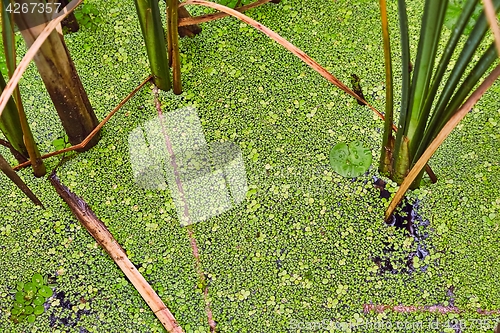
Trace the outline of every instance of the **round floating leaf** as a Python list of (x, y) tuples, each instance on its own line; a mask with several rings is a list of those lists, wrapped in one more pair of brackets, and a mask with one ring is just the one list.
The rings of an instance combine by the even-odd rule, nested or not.
[(339, 143), (331, 149), (329, 158), (330, 160), (330, 164), (334, 171), (342, 176), (350, 178), (357, 177), (366, 172), (371, 164), (372, 155), (370, 149), (366, 148), (358, 141), (354, 141), (348, 145), (344, 143)]
[(44, 280), (42, 275), (37, 273), (35, 274), (34, 274), (32, 278), (32, 282), (36, 287), (40, 287), (44, 284)]
[(32, 306), (29, 305), (25, 307), (25, 309), (24, 313), (27, 315), (29, 315), (33, 313), (34, 309)]
[(38, 294), (42, 296), (47, 298), (53, 295), (51, 294), (53, 293), (51, 288), (47, 286), (40, 286), (42, 287), (38, 290)]
[(16, 302), (18, 301), (14, 302), (14, 304), (13, 308), (20, 309), (22, 309), (24, 306), (25, 305), (21, 302)]
[(43, 305), (38, 305), (34, 308), (34, 312), (32, 312), (36, 315), (39, 315), (43, 313), (44, 312), (44, 308)]
[(36, 296), (33, 301), (34, 306), (43, 305), (45, 301), (45, 297), (41, 296)]
[(33, 322), (37, 319), (36, 318), (35, 314), (29, 314), (31, 315), (27, 316), (27, 321), (30, 323), (35, 323)]
[(22, 282), (17, 282), (16, 289), (19, 291), (23, 291), (24, 285), (24, 283)]
[(20, 313), (21, 312), (19, 308), (12, 308), (11, 310), (11, 314), (14, 315), (16, 315)]
[(20, 303), (24, 303), (25, 300), (24, 295), (25, 297), (25, 293), (21, 291), (17, 291), (19, 292), (16, 292), (15, 296), (15, 300)]
[(27, 283), (24, 285), (25, 297), (24, 295), (25, 300), (31, 300), (35, 295), (37, 291), (37, 287), (32, 283)]

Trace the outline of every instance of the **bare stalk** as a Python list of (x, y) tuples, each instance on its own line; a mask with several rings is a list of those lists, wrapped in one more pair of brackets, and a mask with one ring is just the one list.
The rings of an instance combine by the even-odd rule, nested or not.
[(184, 332), (172, 314), (153, 289), (128, 258), (126, 253), (106, 227), (102, 221), (100, 221), (85, 201), (72, 192), (60, 182), (54, 171), (49, 177), (52, 184), (61, 198), (67, 203), (73, 213), (81, 223), (98, 243), (110, 256), (123, 272), (140, 294), (168, 332), (173, 333), (182, 333)]

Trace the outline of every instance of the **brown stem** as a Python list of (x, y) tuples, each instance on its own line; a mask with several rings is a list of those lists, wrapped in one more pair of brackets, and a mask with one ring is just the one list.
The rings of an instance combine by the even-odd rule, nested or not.
[[(185, 18), (180, 18), (178, 27), (188, 26), (207, 22), (219, 19), (225, 17), (229, 16), (231, 15), (223, 12), (218, 12), (220, 13), (208, 14), (195, 17)], [(239, 12), (243, 12), (248, 10), (270, 2), (277, 3), (272, 0), (259, 0), (244, 6), (238, 7), (234, 9)], [(184, 8), (185, 3), (181, 3), (179, 8)]]
[(43, 177), (46, 173), (46, 168), (44, 164), (30, 128), (27, 119), (21, 99), (20, 91), (18, 85), (14, 91), (14, 98), (15, 98), (22, 131), (23, 135), (24, 142), (29, 156), (35, 177)]
[[(72, 11), (61, 23), (62, 27), (66, 28), (69, 32), (76, 32), (80, 29), (79, 24), (73, 12)], [(61, 4), (60, 11), (64, 8), (69, 4), (69, 0), (58, 0)]]
[(140, 294), (168, 332), (175, 333), (184, 333), (184, 332), (170, 311), (146, 280), (140, 273), (129, 259), (124, 250), (109, 231), (101, 220), (100, 221), (85, 201), (72, 192), (60, 182), (54, 171), (49, 177), (50, 181), (59, 195), (66, 203), (70, 208), (72, 212), (97, 242), (110, 256)]
[(3, 171), (6, 176), (20, 189), (31, 199), (33, 203), (42, 207), (43, 209), (43, 205), (41, 202), (12, 168), (8, 162), (4, 158), (0, 153), (0, 170)]
[(1, 139), (0, 140), (0, 145), (2, 145), (8, 148), (13, 156), (14, 156), (19, 163), (23, 163), (29, 160), (19, 152), (16, 150), (14, 148), (8, 141)]
[[(198, 34), (201, 33), (202, 30), (200, 26), (196, 24), (191, 25), (179, 26), (178, 27), (178, 32), (180, 37), (193, 37)], [(181, 19), (187, 18), (188, 19), (193, 18), (185, 7), (179, 7), (178, 10), (178, 18)]]
[[(61, 154), (72, 151), (85, 148), (85, 147), (115, 113), (131, 98), (147, 83), (152, 79), (152, 76), (150, 75), (126, 97), (119, 103), (117, 107), (110, 112), (101, 122), (81, 143), (64, 149), (41, 156), (42, 159), (44, 159)], [(14, 170), (18, 170), (25, 167), (30, 165), (32, 162), (28, 161), (18, 165), (13, 168)]]

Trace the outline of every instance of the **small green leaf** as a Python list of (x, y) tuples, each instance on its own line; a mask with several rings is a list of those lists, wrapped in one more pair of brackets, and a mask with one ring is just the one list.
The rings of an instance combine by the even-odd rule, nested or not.
[(370, 149), (366, 148), (358, 141), (354, 141), (348, 145), (344, 143), (339, 143), (330, 150), (330, 164), (334, 171), (342, 176), (350, 178), (357, 177), (366, 172), (371, 164), (372, 157)]
[(43, 305), (45, 301), (45, 297), (41, 296), (36, 296), (33, 301), (34, 306)]
[(42, 296), (47, 298), (51, 296), (52, 296), (53, 293), (51, 288), (47, 286), (43, 286), (38, 290), (38, 294)]
[(45, 309), (44, 309), (43, 305), (38, 305), (34, 308), (34, 312), (32, 312), (36, 315), (39, 315), (43, 313)]
[(16, 292), (15, 296), (15, 300), (20, 303), (24, 303), (25, 299), (24, 300), (25, 293), (21, 291), (17, 291), (19, 292)]
[(27, 316), (27, 321), (30, 323), (35, 323), (33, 322), (37, 319), (36, 318), (35, 314), (29, 314), (31, 315)]
[(41, 274), (37, 273), (33, 275), (32, 279), (32, 283), (37, 287), (41, 287), (44, 283), (43, 276)]
[(25, 296), (24, 294), (24, 299), (25, 301), (32, 300), (36, 294), (37, 290), (37, 288), (35, 284), (31, 283), (26, 283), (24, 286)]
[(30, 305), (29, 305), (25, 307), (24, 313), (28, 315), (32, 314), (34, 310), (34, 308)]

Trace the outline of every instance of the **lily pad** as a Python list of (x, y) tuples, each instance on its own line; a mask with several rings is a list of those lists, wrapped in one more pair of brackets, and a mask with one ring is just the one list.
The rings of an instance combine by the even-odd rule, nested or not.
[(329, 158), (330, 160), (330, 164), (334, 171), (342, 176), (350, 178), (357, 177), (361, 175), (368, 170), (369, 166), (371, 165), (372, 157), (370, 149), (364, 147), (360, 141), (354, 141), (348, 145), (342, 142), (337, 144), (331, 149)]
[(42, 305), (45, 303), (45, 297), (41, 296), (36, 296), (33, 301), (33, 303), (35, 306)]

